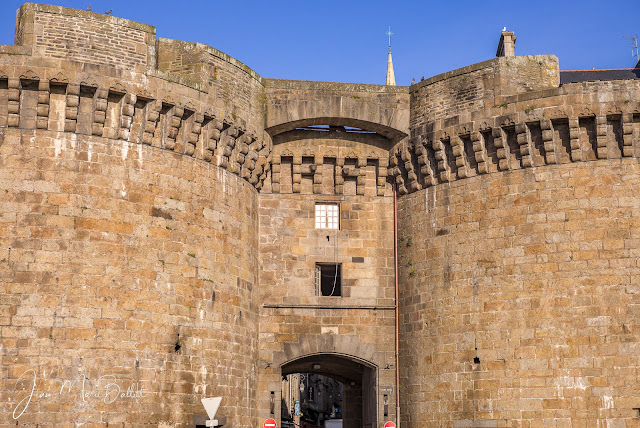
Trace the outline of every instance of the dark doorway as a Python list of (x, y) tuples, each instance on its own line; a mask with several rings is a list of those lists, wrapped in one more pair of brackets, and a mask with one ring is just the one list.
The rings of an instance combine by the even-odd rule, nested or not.
[(334, 354), (315, 354), (294, 360), (282, 366), (282, 397), (281, 410), (282, 426), (299, 426), (303, 428), (312, 428), (339, 427), (342, 420), (341, 428), (374, 428), (376, 424), (376, 367), (354, 357)]

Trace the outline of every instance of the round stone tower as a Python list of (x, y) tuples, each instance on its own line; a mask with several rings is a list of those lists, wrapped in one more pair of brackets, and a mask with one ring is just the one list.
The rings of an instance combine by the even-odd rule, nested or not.
[(71, 425), (102, 426), (190, 426), (195, 414), (204, 414), (200, 397), (224, 396), (220, 412), (231, 426), (252, 426), (255, 418), (257, 331), (257, 195), (264, 176), (269, 140), (264, 141), (262, 116), (256, 113), (262, 94), (261, 78), (243, 64), (207, 46), (155, 38), (155, 27), (98, 14), (52, 6), (28, 4), (19, 9), (16, 46), (5, 46), (0, 61), (0, 250), (2, 345), (0, 352), (2, 376), (0, 425), (35, 426)]
[(637, 79), (560, 84), (554, 57), (502, 57), (430, 79), (411, 87), (412, 142), (395, 148), (396, 177), (399, 184), (400, 275), (402, 422), (411, 427), (635, 426), (640, 402), (637, 368), (640, 364), (640, 292), (637, 255), (640, 248), (636, 226), (640, 221), (639, 175), (640, 133), (640, 86)]

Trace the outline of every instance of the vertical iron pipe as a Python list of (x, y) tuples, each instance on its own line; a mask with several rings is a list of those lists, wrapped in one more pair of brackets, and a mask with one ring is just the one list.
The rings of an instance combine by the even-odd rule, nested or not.
[(398, 266), (398, 221), (397, 198), (397, 183), (394, 183), (393, 188), (394, 212), (394, 260), (395, 268), (394, 266), (395, 289), (395, 355), (396, 377), (396, 426), (400, 428), (400, 403), (399, 380), (399, 298)]

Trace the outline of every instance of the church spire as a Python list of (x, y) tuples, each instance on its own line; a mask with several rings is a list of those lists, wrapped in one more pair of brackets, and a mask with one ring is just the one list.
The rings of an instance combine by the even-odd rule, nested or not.
[(390, 26), (386, 34), (388, 35), (389, 39), (388, 63), (387, 66), (386, 85), (396, 86), (393, 67), (392, 58), (390, 38), (393, 33), (392, 32), (391, 33)]

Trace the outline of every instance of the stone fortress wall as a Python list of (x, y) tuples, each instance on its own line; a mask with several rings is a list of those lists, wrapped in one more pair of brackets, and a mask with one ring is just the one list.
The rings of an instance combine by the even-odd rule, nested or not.
[[(221, 410), (229, 426), (257, 426), (268, 416), (280, 417), (280, 375), (319, 354), (360, 363), (376, 377), (347, 379), (357, 395), (374, 388), (368, 420), (351, 415), (345, 426), (382, 426), (385, 419), (395, 419), (396, 369), (400, 367), (400, 421), (403, 426), (510, 427), (563, 426), (630, 427), (637, 423), (639, 348), (636, 218), (640, 135), (640, 80), (618, 80), (562, 84), (555, 56), (500, 57), (403, 87), (265, 79), (233, 58), (202, 44), (156, 38), (154, 27), (101, 14), (28, 3), (19, 10), (15, 46), (0, 46), (0, 384), (0, 426), (71, 426), (190, 426), (204, 396), (223, 395)], [(327, 261), (343, 263), (344, 291), (342, 298), (314, 294), (314, 264)], [(393, 223), (393, 185), (399, 194), (400, 361), (395, 361)], [(340, 203), (341, 229), (325, 233), (314, 228), (315, 202)], [(389, 394), (389, 416), (383, 415), (382, 390)], [(36, 395), (26, 402), (35, 375)]]

